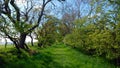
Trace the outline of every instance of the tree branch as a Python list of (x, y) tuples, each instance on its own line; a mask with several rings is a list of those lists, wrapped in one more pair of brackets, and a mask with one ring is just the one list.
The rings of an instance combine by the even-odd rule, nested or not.
[(11, 0), (10, 3), (14, 8), (16, 12), (17, 16), (17, 20), (19, 23), (20, 19), (20, 10), (16, 4), (15, 3), (14, 4), (15, 0)]
[(43, 15), (44, 15), (44, 11), (46, 6), (51, 0), (47, 0), (47, 2), (44, 1), (46, 0), (43, 0), (43, 4), (42, 7), (41, 12), (38, 18), (37, 24), (32, 27), (31, 28), (27, 30), (27, 32), (31, 32), (33, 30), (37, 27), (38, 27)]
[(5, 9), (8, 14), (11, 14), (11, 11), (8, 5), (9, 5), (9, 0), (5, 0), (5, 4), (4, 2), (5, 6)]
[[(4, 3), (0, 9), (1, 14), (3, 14), (7, 16), (14, 24), (15, 22), (16, 21), (12, 18), (11, 14), (11, 11), (9, 5), (9, 0), (5, 0)], [(3, 10), (3, 8), (4, 8), (4, 9)]]
[[(31, 6), (28, 5), (28, 1), (27, 3), (27, 7), (25, 7), (26, 12), (24, 13), (23, 11), (25, 18), (24, 22), (26, 22), (29, 20), (29, 16), (28, 15), (33, 8), (35, 6), (32, 5), (32, 1), (30, 0), (31, 4)], [(29, 7), (31, 8), (28, 8)]]

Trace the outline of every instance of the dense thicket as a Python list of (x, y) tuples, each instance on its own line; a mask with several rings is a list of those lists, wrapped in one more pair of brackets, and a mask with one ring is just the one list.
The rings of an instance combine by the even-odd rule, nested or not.
[(83, 17), (80, 19), (74, 21), (75, 27), (72, 32), (71, 34), (66, 35), (66, 37), (64, 39), (64, 43), (73, 47), (80, 49), (80, 50), (89, 54), (100, 56), (104, 57), (110, 60), (116, 60), (115, 63), (116, 61), (119, 65), (120, 51), (120, 19), (119, 21), (120, 16), (119, 9), (120, 11), (119, 2), (117, 1), (110, 1), (111, 6), (109, 10), (109, 11), (106, 12), (106, 13), (98, 15), (95, 15), (91, 17)]

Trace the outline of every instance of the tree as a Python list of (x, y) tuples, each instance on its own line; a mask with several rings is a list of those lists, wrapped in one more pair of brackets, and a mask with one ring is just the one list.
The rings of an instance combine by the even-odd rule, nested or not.
[(59, 27), (61, 22), (60, 21), (60, 20), (53, 16), (47, 15), (49, 16), (44, 17), (46, 18), (46, 22), (42, 24), (42, 25), (37, 31), (37, 38), (39, 42), (38, 41), (38, 45), (39, 47), (43, 46), (43, 47), (47, 45), (49, 46), (57, 41), (59, 41), (60, 37), (60, 31), (58, 27)]
[[(25, 43), (26, 36), (38, 27), (41, 21), (43, 16), (45, 15), (44, 13), (46, 5), (50, 3), (51, 2), (53, 1), (51, 0), (44, 0), (40, 1), (36, 0), (38, 1), (34, 0), (26, 0), (20, 3), (19, 0), (0, 0), (0, 19), (2, 19), (2, 21), (0, 21), (1, 24), (5, 24), (0, 27), (4, 27), (1, 30), (1, 31), (3, 34), (4, 35), (8, 37), (6, 38), (8, 38), (15, 44), (16, 48), (20, 51), (20, 49), (25, 49), (23, 50), (29, 49), (27, 45)], [(61, 1), (63, 0), (58, 0)], [(21, 4), (18, 4), (19, 3)], [(22, 8), (23, 7), (25, 8)]]

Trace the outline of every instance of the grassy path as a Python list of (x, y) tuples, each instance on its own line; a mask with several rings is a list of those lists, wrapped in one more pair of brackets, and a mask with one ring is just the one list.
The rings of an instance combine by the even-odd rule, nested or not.
[[(50, 68), (117, 68), (119, 67), (114, 67), (116, 66), (110, 64), (106, 61), (100, 58), (86, 55), (76, 50), (64, 45), (57, 45), (55, 46), (54, 46), (47, 48), (41, 51), (45, 52), (43, 53), (47, 53), (53, 58), (51, 59), (55, 62), (53, 64), (51, 61), (50, 65), (53, 67)], [(56, 65), (58, 66), (53, 66), (55, 65)]]
[[(66, 46), (62, 44), (58, 44), (45, 48), (31, 47), (34, 49), (40, 52), (37, 52), (39, 53), (33, 56), (26, 55), (29, 53), (24, 53), (21, 59), (13, 58), (17, 56), (10, 54), (12, 53), (7, 53), (7, 58), (6, 56), (5, 54), (6, 59), (8, 62), (9, 63), (2, 65), (4, 66), (0, 65), (0, 68), (22, 68), (20, 67), (25, 68), (118, 68), (120, 67), (115, 67), (115, 66), (109, 63), (103, 59), (98, 57), (89, 56), (82, 53), (81, 52), (74, 49), (68, 46)], [(11, 59), (12, 58), (14, 59)], [(8, 61), (9, 60), (11, 61)]]

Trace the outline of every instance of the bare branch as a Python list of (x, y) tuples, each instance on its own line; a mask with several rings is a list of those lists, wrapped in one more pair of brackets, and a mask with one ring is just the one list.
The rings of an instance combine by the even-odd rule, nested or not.
[(33, 30), (37, 27), (38, 27), (43, 15), (44, 15), (44, 10), (46, 6), (51, 0), (47, 0), (47, 2), (44, 1), (46, 0), (43, 0), (43, 3), (42, 7), (41, 12), (38, 18), (37, 24), (30, 28), (30, 30), (29, 28), (27, 32), (31, 32)]
[(15, 23), (15, 21), (12, 17), (11, 14), (11, 10), (9, 6), (9, 0), (4, 0), (4, 2), (1, 7), (0, 9), (0, 13), (5, 15), (6, 16), (14, 23)]
[(16, 12), (17, 16), (17, 21), (20, 21), (20, 10), (16, 4), (15, 3), (14, 4), (15, 0), (11, 0), (10, 3), (14, 8)]
[(11, 14), (11, 11), (8, 5), (9, 1), (10, 0), (5, 0), (5, 4), (4, 2), (6, 12), (9, 14)]
[(24, 13), (25, 19), (24, 23), (25, 21), (26, 23), (29, 19), (29, 16), (28, 15), (33, 8), (34, 7), (32, 3), (32, 0), (30, 0), (31, 6), (32, 7), (28, 8), (29, 6), (27, 1), (27, 7), (25, 7), (26, 9), (25, 8), (26, 12)]

